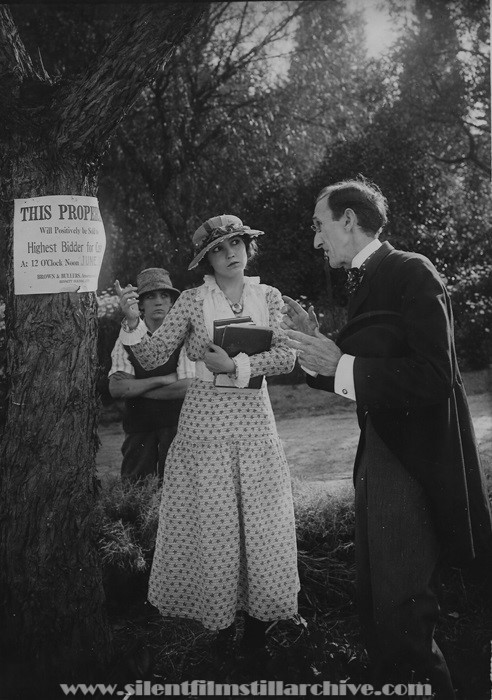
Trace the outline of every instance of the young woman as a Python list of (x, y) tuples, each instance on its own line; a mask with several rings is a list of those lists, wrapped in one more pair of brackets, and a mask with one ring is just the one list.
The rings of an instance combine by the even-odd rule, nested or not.
[[(242, 645), (244, 652), (264, 644), (266, 626), (272, 621), (291, 618), (297, 611), (298, 580), (295, 527), (289, 470), (277, 432), (265, 380), (260, 389), (247, 389), (250, 377), (288, 373), (293, 369), (295, 358), (280, 327), (283, 302), (279, 291), (244, 274), (248, 259), (256, 252), (256, 237), (264, 233), (245, 226), (237, 216), (225, 215), (209, 218), (193, 235), (195, 256), (188, 269), (201, 265), (207, 273), (200, 287), (183, 291), (159, 329), (149, 339), (138, 319), (138, 298), (134, 287), (116, 285), (125, 319), (119, 336), (146, 369), (161, 365), (183, 341), (189, 358), (196, 362), (196, 375), (185, 397), (177, 433), (166, 460), (156, 547), (149, 584), (149, 600), (164, 615), (200, 620), (207, 629), (220, 630), (218, 638), (224, 640), (231, 634), (237, 610), (247, 614)], [(249, 315), (255, 324), (273, 329), (271, 349), (251, 356), (241, 353), (232, 359), (221, 347), (213, 344), (214, 320), (236, 317)], [(223, 389), (213, 383), (217, 374), (230, 383), (231, 387)]]

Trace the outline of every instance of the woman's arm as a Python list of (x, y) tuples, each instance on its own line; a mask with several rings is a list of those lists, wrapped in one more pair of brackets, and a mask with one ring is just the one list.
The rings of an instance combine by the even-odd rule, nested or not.
[(192, 299), (190, 294), (183, 292), (169, 312), (160, 327), (155, 331), (151, 337), (147, 334), (145, 326), (142, 322), (135, 328), (129, 331), (121, 329), (119, 337), (124, 346), (130, 346), (137, 360), (145, 370), (153, 369), (167, 362), (172, 353), (183, 343), (189, 331)]
[(280, 292), (272, 287), (268, 287), (266, 294), (266, 299), (269, 315), (269, 327), (274, 331), (270, 350), (250, 356), (242, 353), (235, 358), (238, 365), (237, 375), (240, 379), (240, 386), (247, 385), (251, 377), (262, 375), (270, 376), (292, 372), (295, 364), (295, 352), (287, 344), (287, 338), (281, 327), (283, 302)]

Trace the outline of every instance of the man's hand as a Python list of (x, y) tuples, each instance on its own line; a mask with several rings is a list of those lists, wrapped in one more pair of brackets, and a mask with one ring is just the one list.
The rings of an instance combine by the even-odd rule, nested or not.
[(306, 312), (299, 303), (284, 294), (283, 298), (285, 305), (282, 309), (283, 318), (280, 326), (285, 330), (294, 330), (315, 337), (317, 329), (319, 331), (319, 324), (316, 315), (312, 306)]
[(316, 330), (315, 337), (293, 330), (287, 330), (286, 334), (289, 338), (288, 345), (297, 351), (298, 360), (302, 367), (309, 370), (325, 376), (334, 376), (341, 356), (342, 352), (334, 342)]
[(138, 304), (138, 300), (137, 287), (128, 284), (125, 288), (121, 288), (119, 281), (115, 280), (115, 290), (119, 298), (119, 302), (120, 308), (128, 322), (130, 328), (135, 328), (138, 324), (140, 316), (140, 312)]
[(205, 353), (203, 360), (208, 370), (215, 374), (228, 373), (234, 372), (236, 367), (233, 361), (223, 348), (214, 344), (210, 344)]

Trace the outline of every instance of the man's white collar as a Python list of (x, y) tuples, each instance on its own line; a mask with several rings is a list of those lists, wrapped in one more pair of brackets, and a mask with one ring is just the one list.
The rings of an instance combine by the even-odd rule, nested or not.
[(375, 238), (360, 251), (352, 260), (351, 267), (360, 267), (367, 259), (371, 255), (382, 245), (380, 240), (377, 238)]

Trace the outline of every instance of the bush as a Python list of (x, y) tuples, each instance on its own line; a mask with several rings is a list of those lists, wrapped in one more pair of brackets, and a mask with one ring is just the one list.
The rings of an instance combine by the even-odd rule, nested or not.
[[(157, 477), (150, 476), (135, 483), (128, 482), (115, 478), (104, 487), (99, 505), (100, 527), (99, 545), (103, 560), (120, 567), (141, 570), (141, 560), (151, 561), (156, 537), (159, 513), (160, 493)], [(136, 556), (132, 556), (130, 552), (135, 552)]]
[(317, 484), (293, 479), (293, 488), (298, 548), (298, 563), (301, 582), (300, 607), (305, 614), (311, 614), (351, 604), (354, 593), (355, 572), (354, 565), (354, 540), (355, 518), (352, 489), (348, 487), (335, 496), (329, 493)]
[(160, 491), (156, 477), (149, 477), (135, 484), (123, 482), (117, 477), (104, 486), (97, 514), (98, 524), (97, 541), (103, 569), (103, 578), (108, 604), (111, 607), (127, 604), (134, 597), (144, 596), (154, 550), (157, 531), (160, 499)]
[(479, 370), (488, 367), (492, 361), (492, 265), (477, 265), (473, 267), (464, 269), (456, 276), (456, 281), (449, 286), (455, 320), (455, 339), (458, 358), (462, 371)]

